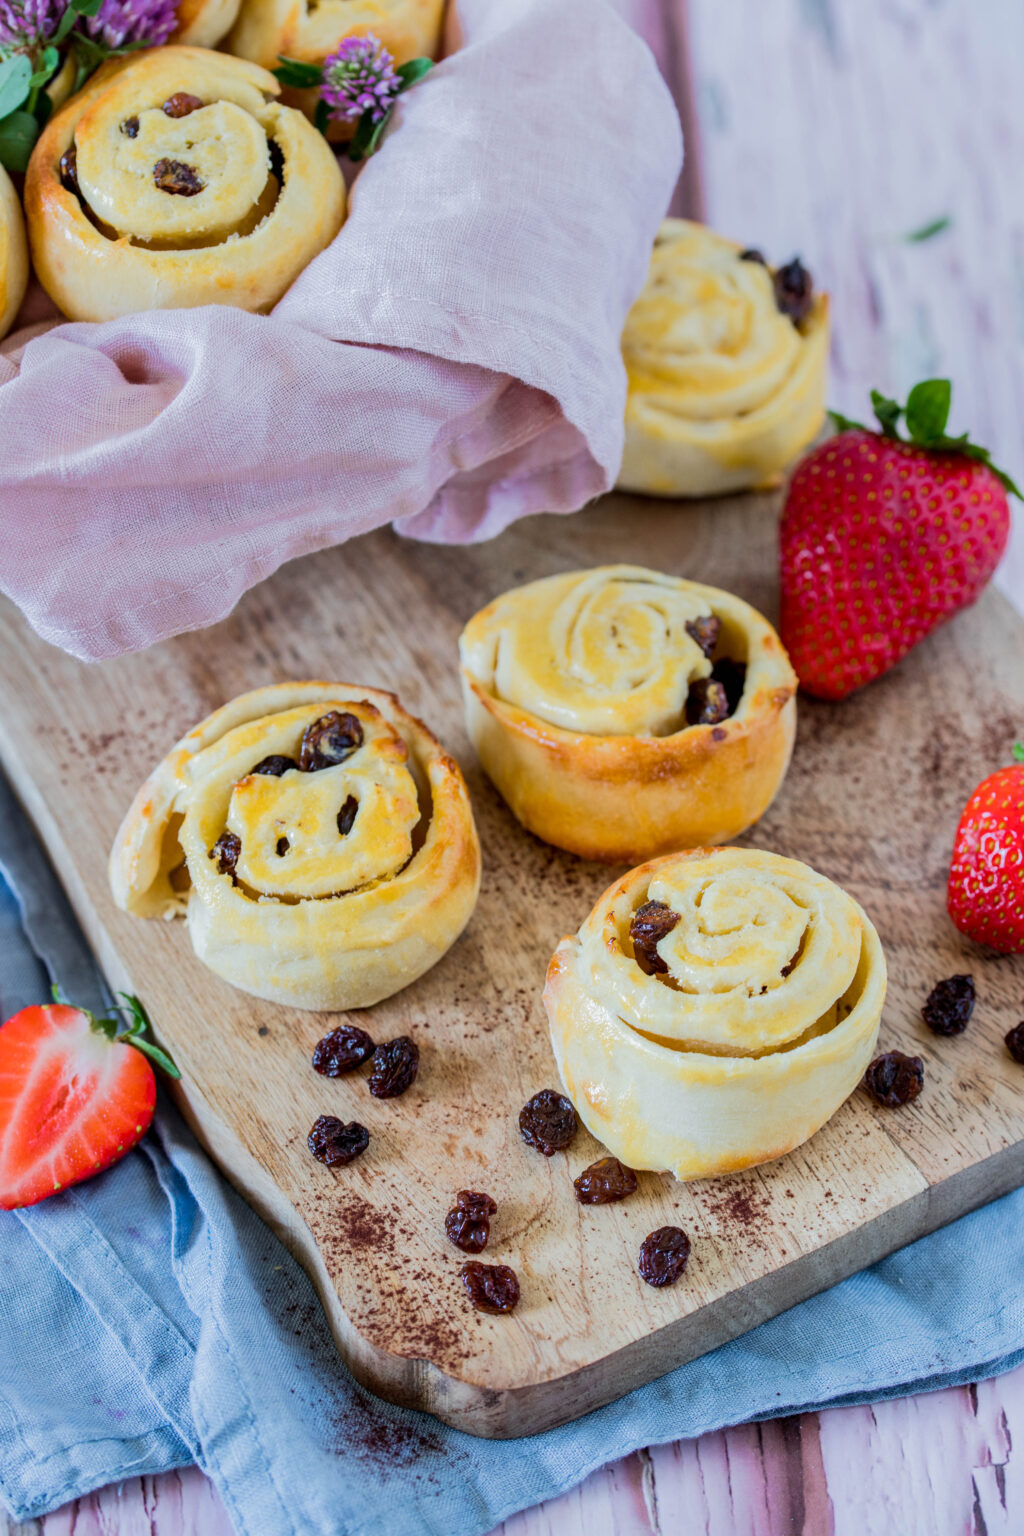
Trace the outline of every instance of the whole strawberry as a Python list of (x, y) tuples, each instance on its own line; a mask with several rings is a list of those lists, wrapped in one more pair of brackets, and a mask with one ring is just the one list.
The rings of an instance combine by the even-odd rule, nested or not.
[[(990, 464), (988, 452), (963, 437), (946, 436), (952, 390), (948, 379), (922, 381), (910, 392), (905, 408), (873, 391), (871, 399), (881, 430), (876, 432), (831, 413), (840, 431), (808, 455), (793, 473), (780, 530), (781, 636), (804, 690), (823, 699), (840, 700), (892, 668), (911, 648), (952, 615), (978, 598), (1003, 554), (1009, 534), (1008, 491), (1021, 495), (1009, 477)], [(905, 419), (909, 441), (897, 435), (900, 417)]]
[(947, 892), (947, 907), (956, 927), (973, 939), (1005, 953), (1024, 953), (1024, 745), (1017, 743), (1013, 748), (1014, 764), (990, 775), (975, 789), (962, 815), (955, 838)]

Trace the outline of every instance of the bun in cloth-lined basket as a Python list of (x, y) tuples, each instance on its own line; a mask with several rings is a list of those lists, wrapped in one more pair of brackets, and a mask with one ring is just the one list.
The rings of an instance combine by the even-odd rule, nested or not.
[(576, 935), (562, 939), (550, 963), (544, 997), (554, 1051), (564, 1085), (588, 1129), (629, 1168), (671, 1171), (684, 1181), (737, 1170), (779, 1157), (814, 1135), (856, 1087), (873, 1053), (886, 989), (886, 966), (878, 934), (859, 905), (840, 888), (802, 863), (764, 851), (729, 848), (672, 855), (634, 869), (607, 889)]
[(257, 996), (298, 1007), (333, 1011), (369, 1006), (410, 984), (439, 960), (469, 922), (480, 886), (480, 850), (466, 786), (459, 768), (424, 725), (404, 710), (394, 695), (345, 683), (307, 682), (260, 688), (227, 704), (183, 737), (141, 788), (117, 835), (110, 862), (111, 887), (118, 907), (143, 918), (185, 915), (196, 956), (226, 981)]

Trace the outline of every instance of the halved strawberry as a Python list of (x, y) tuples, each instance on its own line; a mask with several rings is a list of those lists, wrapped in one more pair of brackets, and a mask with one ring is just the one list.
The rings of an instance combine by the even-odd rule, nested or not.
[(105, 1169), (129, 1151), (148, 1130), (155, 1108), (156, 1084), (149, 1056), (174, 1077), (181, 1076), (169, 1057), (141, 1035), (149, 1022), (138, 999), (125, 997), (128, 1029), (116, 1014), (97, 1017), (58, 999), (54, 1004), (24, 1008), (0, 1027), (0, 1209), (11, 1209), (34, 1204)]

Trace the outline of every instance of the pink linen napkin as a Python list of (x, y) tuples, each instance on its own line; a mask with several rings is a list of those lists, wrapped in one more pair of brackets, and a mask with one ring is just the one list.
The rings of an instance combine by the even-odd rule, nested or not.
[(682, 145), (675, 111), (648, 49), (605, 0), (457, 0), (454, 19), (462, 46), (401, 100), (383, 146), (357, 176), (346, 226), (267, 317), (222, 307), (150, 312), (113, 322), (22, 329), (0, 351), (0, 585), (44, 638), (87, 660), (111, 656), (223, 618), (246, 590), (286, 561), (394, 520), (400, 532), (435, 541), (482, 540), (535, 510), (570, 512), (614, 482), (621, 450), (625, 384), (618, 341), (626, 312), (644, 280), (652, 239), (678, 173)]

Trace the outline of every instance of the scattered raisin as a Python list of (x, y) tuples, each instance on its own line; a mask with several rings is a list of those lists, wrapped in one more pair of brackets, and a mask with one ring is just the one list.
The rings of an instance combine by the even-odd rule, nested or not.
[(976, 992), (973, 976), (960, 974), (949, 977), (936, 984), (922, 1008), (922, 1015), (925, 1022), (934, 1033), (941, 1036), (953, 1036), (964, 1032), (970, 1020), (976, 1000)]
[(139, 120), (137, 116), (133, 115), (122, 121), (120, 128), (121, 133), (128, 138), (133, 139), (137, 137), (139, 130)]
[(798, 256), (777, 270), (773, 279), (777, 309), (792, 320), (797, 325), (806, 318), (813, 300), (813, 281), (810, 273), (803, 265)]
[(340, 835), (347, 835), (351, 830), (359, 807), (359, 803), (356, 797), (349, 795), (338, 814), (337, 821), (338, 830)]
[(364, 734), (360, 721), (353, 714), (331, 711), (308, 726), (303, 734), (300, 751), (299, 767), (306, 772), (318, 771), (341, 763), (362, 745)]
[(1024, 1021), (1011, 1028), (1005, 1037), (1005, 1043), (1012, 1058), (1018, 1063), (1024, 1065)]
[(921, 1093), (924, 1079), (924, 1068), (922, 1058), (910, 1057), (898, 1051), (893, 1051), (879, 1056), (870, 1064), (863, 1079), (864, 1087), (880, 1106), (892, 1108), (899, 1107), (912, 1101)]
[(162, 104), (162, 110), (169, 118), (176, 119), (184, 118), (204, 105), (201, 99), (187, 92), (176, 92)]
[(196, 195), (204, 189), (205, 184), (192, 166), (174, 159), (162, 158), (153, 165), (153, 178), (158, 189), (168, 194), (189, 197)]
[(652, 1287), (661, 1287), (674, 1284), (682, 1275), (686, 1268), (690, 1252), (690, 1240), (683, 1230), (674, 1226), (665, 1226), (650, 1233), (643, 1242), (640, 1249), (638, 1267), (641, 1278)]
[(298, 768), (297, 762), (289, 756), (278, 754), (272, 754), (262, 759), (250, 770), (250, 774), (267, 776), (280, 777), (287, 771)]
[(718, 641), (721, 629), (721, 621), (716, 615), (709, 615), (686, 621), (684, 627), (686, 631), (699, 647), (706, 658), (710, 658)]
[(620, 1200), (633, 1193), (638, 1186), (635, 1171), (626, 1167), (615, 1157), (607, 1156), (586, 1168), (574, 1181), (577, 1202), (586, 1205), (601, 1205)]
[(342, 1025), (320, 1039), (314, 1049), (312, 1060), (313, 1068), (322, 1075), (333, 1078), (348, 1073), (368, 1059), (374, 1052), (374, 1043), (368, 1034), (360, 1028), (349, 1025)]
[(371, 1060), (371, 1071), (369, 1081), (370, 1092), (377, 1098), (390, 1098), (405, 1093), (415, 1080), (419, 1063), (419, 1049), (409, 1037), (399, 1037), (375, 1047)]
[(763, 266), (767, 266), (767, 262), (761, 251), (755, 248), (747, 248), (740, 253), (739, 259), (743, 261), (749, 261)]
[(284, 182), (284, 159), (282, 150), (275, 140), (270, 139), (268, 144), (270, 167), (270, 172), (281, 186)]
[(277, 840), (275, 849), (277, 857), (282, 857), (287, 854), (290, 848), (290, 843), (287, 837), (282, 836)]
[(61, 157), (59, 163), (59, 170), (61, 185), (68, 191), (80, 197), (80, 190), (77, 175), (77, 149), (73, 143)]
[(516, 1274), (510, 1267), (502, 1265), (487, 1265), (472, 1259), (461, 1268), (461, 1277), (474, 1307), (480, 1311), (492, 1314), (509, 1313), (514, 1309), (520, 1299), (520, 1289)]
[(329, 1167), (345, 1166), (365, 1151), (369, 1142), (369, 1131), (356, 1121), (346, 1124), (335, 1116), (321, 1115), (314, 1124), (307, 1139), (309, 1149), (315, 1158)]
[(226, 831), (218, 839), (210, 851), (210, 859), (216, 859), (219, 874), (230, 874), (234, 881), (236, 865), (241, 854), (241, 840), (234, 832)]
[(727, 692), (722, 683), (710, 677), (695, 680), (690, 687), (685, 706), (685, 718), (688, 725), (714, 725), (727, 718), (730, 713)]
[(646, 975), (665, 974), (668, 970), (668, 965), (657, 952), (657, 944), (679, 923), (679, 915), (666, 904), (658, 901), (647, 901), (633, 913), (629, 931), (634, 950), (634, 958), (641, 969)]
[(455, 1205), (447, 1214), (445, 1221), (445, 1231), (448, 1238), (455, 1246), (468, 1253), (479, 1253), (484, 1249), (489, 1238), (489, 1219), (497, 1212), (497, 1203), (487, 1194), (463, 1189), (457, 1193)]
[(739, 706), (745, 689), (747, 668), (746, 663), (736, 661), (728, 657), (724, 657), (714, 662), (711, 673), (711, 679), (724, 687), (728, 704), (728, 714), (733, 715)]
[(546, 1088), (535, 1094), (522, 1108), (519, 1115), (519, 1126), (522, 1140), (548, 1157), (570, 1145), (578, 1130), (576, 1111), (570, 1099), (553, 1089)]

